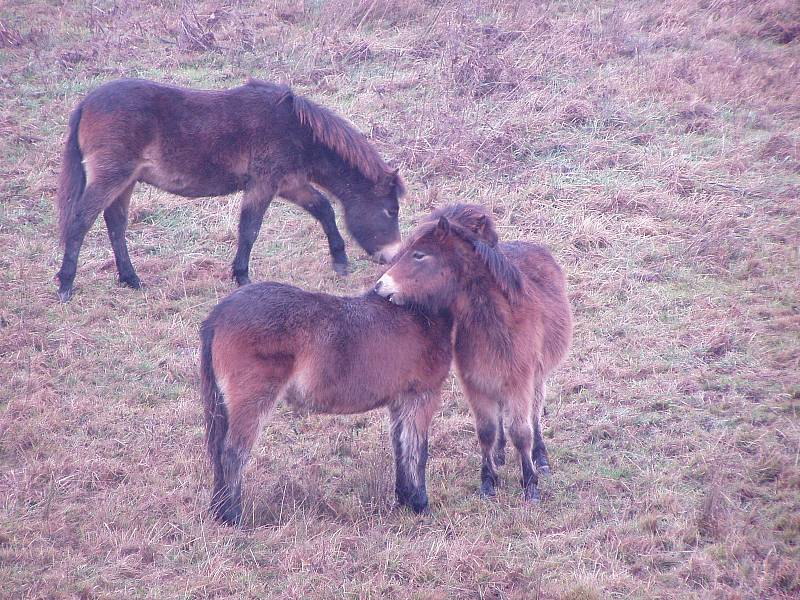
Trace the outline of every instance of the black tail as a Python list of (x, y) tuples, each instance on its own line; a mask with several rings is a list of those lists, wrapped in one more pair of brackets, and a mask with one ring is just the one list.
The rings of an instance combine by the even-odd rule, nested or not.
[(57, 196), (59, 231), (61, 243), (65, 242), (66, 232), (76, 212), (76, 206), (85, 189), (86, 181), (86, 174), (82, 163), (83, 157), (78, 141), (78, 129), (82, 114), (82, 105), (78, 105), (69, 118), (69, 130), (63, 152), (63, 162), (59, 180)]
[[(214, 473), (214, 498), (224, 482), (224, 476), (222, 462), (222, 454), (224, 442), (228, 429), (228, 417), (222, 394), (218, 386), (213, 369), (212, 357), (213, 327), (207, 320), (201, 327), (201, 359), (200, 363), (201, 377), (201, 396), (203, 401), (205, 414), (207, 447)], [(212, 499), (212, 510), (215, 504)]]

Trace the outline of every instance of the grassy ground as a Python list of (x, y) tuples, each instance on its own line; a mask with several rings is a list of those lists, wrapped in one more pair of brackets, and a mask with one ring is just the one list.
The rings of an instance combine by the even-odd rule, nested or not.
[[(792, 598), (800, 596), (800, 298), (797, 275), (800, 258), (800, 11), (792, 1), (516, 2), (500, 0), (323, 0), (256, 2), (7, 1), (0, 7), (0, 549), (0, 596), (12, 598), (401, 597), (428, 598)], [(453, 201), (482, 202), (493, 209), (504, 237), (546, 242), (567, 271), (577, 326), (573, 350), (550, 384), (547, 430), (554, 470), (537, 508), (521, 506), (515, 459), (502, 470), (505, 486), (494, 503), (477, 498), (479, 454), (470, 417), (457, 382), (448, 383), (443, 411), (434, 422), (429, 473), (433, 515), (420, 518), (392, 509), (392, 465), (384, 415), (298, 418), (282, 410), (264, 432), (246, 477), (248, 525), (240, 531), (218, 527), (207, 519), (209, 478), (198, 397), (197, 326), (217, 300), (232, 290), (227, 268), (234, 251), (238, 198), (187, 200), (144, 187), (135, 192), (128, 244), (146, 289), (140, 293), (116, 287), (111, 249), (100, 223), (92, 229), (82, 252), (74, 301), (59, 305), (52, 280), (59, 260), (52, 205), (66, 115), (81, 95), (113, 77), (138, 76), (199, 87), (239, 85), (247, 75), (285, 82), (347, 116), (404, 172), (411, 192), (400, 213), (404, 229), (429, 208)], [(333, 277), (319, 226), (292, 206), (274, 203), (254, 252), (253, 276), (337, 293), (360, 292), (381, 273), (349, 244), (356, 272), (346, 279)]]

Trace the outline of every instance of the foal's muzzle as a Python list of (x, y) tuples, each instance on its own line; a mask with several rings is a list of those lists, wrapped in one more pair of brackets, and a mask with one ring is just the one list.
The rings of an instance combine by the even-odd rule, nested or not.
[(374, 290), (378, 295), (389, 300), (390, 302), (397, 303), (397, 299), (396, 296), (399, 290), (395, 282), (391, 276), (386, 273), (375, 283)]

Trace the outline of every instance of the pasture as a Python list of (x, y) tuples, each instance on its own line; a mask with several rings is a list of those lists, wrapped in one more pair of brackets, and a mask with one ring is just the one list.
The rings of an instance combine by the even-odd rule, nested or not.
[[(162, 2), (6, 0), (0, 11), (0, 598), (542, 598), (796, 598), (800, 593), (800, 11), (792, 0), (711, 2), (446, 0), (305, 0)], [(208, 513), (211, 473), (205, 452), (198, 372), (199, 323), (234, 286), (230, 279), (240, 196), (191, 200), (139, 185), (133, 195), (127, 243), (144, 290), (120, 288), (102, 218), (91, 229), (81, 252), (73, 300), (60, 304), (53, 279), (61, 260), (53, 202), (69, 111), (84, 94), (111, 79), (134, 76), (204, 89), (239, 86), (248, 76), (283, 83), (352, 121), (403, 174), (409, 191), (399, 210), (402, 232), (437, 206), (458, 201), (484, 204), (492, 211), (501, 237), (545, 243), (565, 270), (576, 324), (572, 350), (549, 382), (545, 433), (553, 473), (540, 481), (541, 505), (522, 505), (516, 456), (509, 454), (495, 501), (479, 498), (480, 451), (462, 390), (451, 375), (431, 430), (428, 484), (432, 513), (422, 517), (394, 508), (391, 444), (383, 411), (349, 417), (299, 416), (282, 407), (261, 435), (245, 478), (245, 525), (237, 530), (214, 524)], [(269, 209), (252, 255), (250, 276), (338, 294), (359, 293), (376, 282), (383, 270), (347, 239), (353, 273), (344, 279), (331, 271), (327, 244), (318, 223), (297, 207), (277, 199)]]

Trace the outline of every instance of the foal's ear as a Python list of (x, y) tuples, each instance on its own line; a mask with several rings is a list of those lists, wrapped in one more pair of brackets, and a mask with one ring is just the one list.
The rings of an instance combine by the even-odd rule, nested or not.
[(472, 231), (480, 238), (484, 240), (492, 247), (497, 246), (498, 238), (491, 221), (487, 215), (480, 215), (476, 220)]
[(450, 230), (450, 224), (447, 218), (443, 216), (441, 216), (437, 224), (435, 232), (437, 239), (442, 240), (449, 234)]
[(478, 236), (483, 236), (486, 227), (487, 219), (486, 215), (480, 215), (475, 222), (474, 231)]

